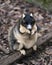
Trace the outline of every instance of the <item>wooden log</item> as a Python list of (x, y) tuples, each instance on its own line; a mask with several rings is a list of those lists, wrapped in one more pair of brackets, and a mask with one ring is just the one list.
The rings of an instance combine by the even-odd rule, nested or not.
[[(0, 65), (7, 65), (14, 62), (16, 60), (20, 60), (18, 59), (25, 57), (18, 51), (14, 53), (7, 56), (5, 56), (5, 57), (0, 59)], [(27, 55), (32, 52), (32, 49), (29, 50), (25, 52), (27, 52)]]
[(8, 56), (0, 59), (0, 65), (7, 65), (13, 62), (18, 59), (22, 56), (19, 52), (15, 52), (15, 53)]
[[(7, 57), (0, 59), (0, 65), (7, 65), (15, 61), (15, 60), (19, 60), (20, 58), (25, 57), (19, 52), (15, 52), (15, 53), (7, 56)], [(42, 37), (38, 39), (37, 44), (36, 42), (37, 46), (38, 46), (45, 43), (46, 42), (50, 39), (52, 38), (52, 32), (50, 32), (48, 33)], [(31, 49), (27, 51), (27, 54), (30, 54), (32, 51), (32, 49)]]
[(9, 49), (4, 48), (4, 46), (0, 45), (0, 50), (1, 50), (6, 54), (10, 53), (9, 52)]
[(37, 45), (38, 46), (46, 42), (52, 38), (52, 32), (50, 32), (48, 33), (42, 37), (40, 37), (36, 43)]

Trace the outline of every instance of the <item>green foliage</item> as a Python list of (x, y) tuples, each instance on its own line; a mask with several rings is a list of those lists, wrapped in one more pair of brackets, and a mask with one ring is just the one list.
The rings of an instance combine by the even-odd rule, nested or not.
[(32, 3), (32, 0), (24, 0), (30, 3)]
[(35, 3), (48, 10), (51, 10), (52, 12), (52, 0), (25, 0), (31, 3)]

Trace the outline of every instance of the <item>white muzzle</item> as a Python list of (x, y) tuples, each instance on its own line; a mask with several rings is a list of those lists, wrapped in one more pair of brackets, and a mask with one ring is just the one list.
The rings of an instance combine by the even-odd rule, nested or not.
[(32, 29), (32, 27), (29, 23), (27, 26), (27, 29)]

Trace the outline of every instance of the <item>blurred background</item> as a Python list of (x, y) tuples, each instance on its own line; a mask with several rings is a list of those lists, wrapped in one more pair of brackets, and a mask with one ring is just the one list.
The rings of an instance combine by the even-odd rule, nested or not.
[(41, 6), (40, 7), (45, 9), (49, 11), (52, 11), (52, 0), (25, 0), (31, 3), (33, 3), (37, 5), (37, 6)]

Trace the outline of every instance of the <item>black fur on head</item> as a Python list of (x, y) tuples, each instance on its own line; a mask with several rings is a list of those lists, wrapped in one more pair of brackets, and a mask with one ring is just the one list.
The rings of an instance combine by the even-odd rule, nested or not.
[(23, 17), (22, 22), (21, 20), (21, 25), (30, 30), (31, 30), (35, 23), (35, 20), (32, 14), (25, 14)]

